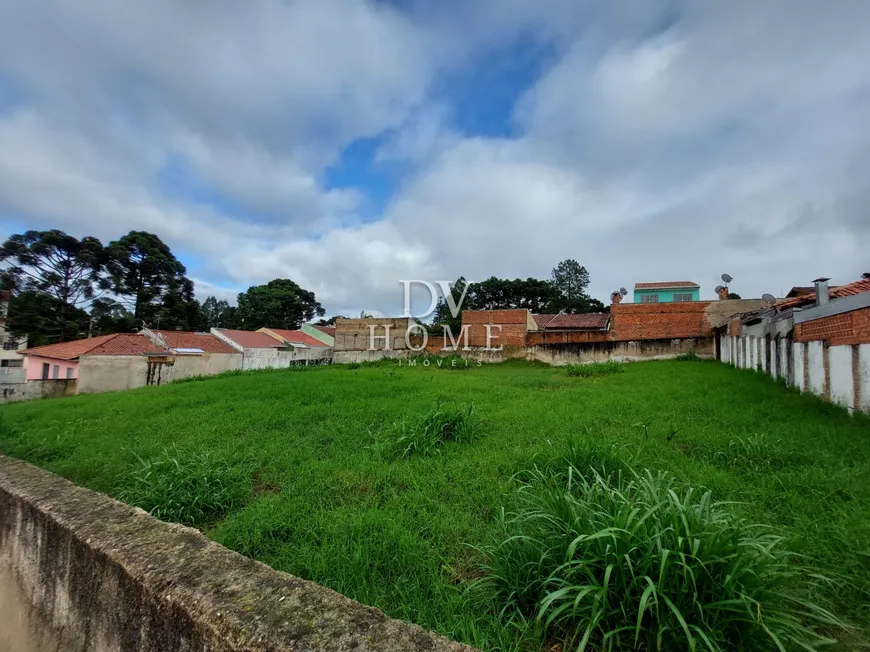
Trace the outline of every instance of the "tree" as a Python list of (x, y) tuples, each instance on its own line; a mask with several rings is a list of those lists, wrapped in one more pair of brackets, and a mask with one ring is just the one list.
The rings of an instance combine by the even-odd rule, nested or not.
[(729, 299), (741, 299), (741, 297), (739, 294), (735, 293), (729, 293), (728, 296)]
[(194, 287), (191, 279), (184, 278), (171, 284), (163, 295), (160, 303), (155, 306), (152, 319), (152, 327), (167, 330), (176, 330), (199, 331), (203, 329), (201, 306), (194, 296)]
[(315, 325), (324, 326), (334, 326), (338, 317), (339, 316), (334, 316), (327, 319), (322, 318), (317, 321)]
[(91, 305), (90, 322), (88, 331), (91, 336), (103, 335), (121, 332), (133, 332), (137, 330), (137, 323), (132, 313), (121, 303), (111, 298), (100, 298), (93, 301)]
[(255, 330), (261, 327), (268, 327), (295, 330), (303, 323), (317, 316), (323, 316), (325, 311), (317, 300), (314, 293), (303, 289), (290, 279), (275, 279), (264, 285), (253, 286), (238, 296), (237, 320), (239, 325), (250, 330)]
[(225, 300), (219, 300), (213, 296), (209, 296), (203, 302), (201, 306), (201, 320), (203, 329), (206, 330), (213, 328), (232, 328), (234, 324), (236, 308), (232, 306)]
[[(40, 231), (30, 230), (22, 234), (13, 234), (0, 248), (0, 261), (10, 265), (3, 271), (1, 283), (6, 287), (30, 295), (20, 305), (30, 310), (38, 304), (49, 311), (39, 316), (39, 326), (34, 325), (34, 332), (48, 338), (49, 333), (60, 342), (76, 337), (78, 332), (73, 326), (79, 319), (82, 306), (89, 304), (100, 292), (108, 289), (109, 283), (104, 274), (106, 261), (104, 247), (97, 238), (85, 237), (80, 240), (59, 230)], [(37, 300), (32, 293), (41, 293), (55, 301)]]
[[(183, 327), (189, 327), (194, 308), (192, 283), (186, 277), (186, 268), (172, 253), (169, 247), (156, 235), (139, 231), (133, 231), (108, 245), (108, 269), (111, 279), (113, 292), (130, 310), (139, 324), (145, 323), (156, 328), (158, 318), (163, 317), (164, 321), (158, 325), (162, 328), (167, 327), (166, 320), (182, 323)], [(161, 305), (168, 300), (172, 305), (167, 309), (161, 309)], [(183, 320), (178, 317), (181, 313), (189, 316)], [(197, 316), (192, 321), (199, 322), (198, 307)]]
[(35, 291), (24, 291), (13, 297), (9, 305), (6, 328), (15, 338), (27, 336), (29, 347), (38, 346), (87, 337), (90, 317), (85, 310), (65, 304), (58, 298), (45, 292)]
[(552, 271), (550, 282), (557, 291), (557, 298), (552, 307), (552, 312), (569, 313), (583, 313), (591, 311), (590, 298), (586, 291), (590, 281), (590, 276), (586, 268), (573, 259), (566, 259), (558, 264)]

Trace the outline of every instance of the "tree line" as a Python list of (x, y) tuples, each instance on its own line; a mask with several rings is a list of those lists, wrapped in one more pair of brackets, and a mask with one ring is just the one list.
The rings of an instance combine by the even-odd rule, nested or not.
[(265, 326), (292, 329), (325, 312), (313, 293), (288, 279), (276, 279), (263, 285), (253, 286), (238, 295), (237, 307), (211, 296), (201, 303), (194, 298), (194, 286), (185, 267), (157, 235), (136, 230), (104, 246), (96, 237), (76, 238), (59, 230), (31, 231), (10, 236), (0, 247), (0, 288), (12, 291), (5, 329), (17, 337), (28, 336), (29, 347), (105, 334), (136, 331), (144, 326), (156, 329), (206, 331), (213, 327), (255, 329)]
[(451, 289), (455, 305), (458, 305), (464, 291), (466, 295), (456, 316), (451, 313), (450, 306), (443, 298), (438, 302), (433, 319), (433, 329), (439, 332), (442, 325), (449, 325), (454, 333), (461, 329), (461, 314), (463, 310), (526, 309), (535, 314), (566, 314), (603, 312), (607, 309), (602, 302), (591, 297), (587, 291), (590, 281), (589, 271), (573, 259), (566, 259), (553, 268), (549, 279), (501, 279), (493, 277), (481, 282), (469, 283), (463, 276), (456, 280)]

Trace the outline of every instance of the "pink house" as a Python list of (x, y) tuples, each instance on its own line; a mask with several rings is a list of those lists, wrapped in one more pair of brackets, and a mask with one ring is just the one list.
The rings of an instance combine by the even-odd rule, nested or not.
[(83, 355), (136, 355), (160, 350), (148, 338), (140, 334), (113, 334), (102, 336), (26, 349), (20, 352), (25, 358), (24, 366), (27, 380), (78, 379), (79, 357)]

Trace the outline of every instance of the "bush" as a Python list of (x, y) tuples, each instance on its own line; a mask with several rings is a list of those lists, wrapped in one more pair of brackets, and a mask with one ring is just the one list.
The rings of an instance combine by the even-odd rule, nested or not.
[(613, 361), (597, 362), (581, 364), (570, 364), (566, 366), (568, 376), (575, 377), (590, 377), (625, 372), (625, 364)]
[(138, 464), (124, 475), (114, 493), (119, 500), (140, 507), (161, 520), (194, 526), (213, 523), (229, 512), (243, 506), (250, 496), (250, 475), (248, 465), (243, 462), (232, 462), (221, 458), (209, 451), (189, 452), (174, 447), (171, 451), (165, 450), (154, 460), (143, 460), (137, 456)]
[(679, 361), (699, 361), (702, 359), (693, 351), (691, 352), (681, 353), (674, 358), (674, 360)]
[(560, 484), (554, 484), (552, 475), (540, 475), (519, 492), (519, 508), (513, 513), (501, 512), (499, 540), (486, 551), (489, 561), (477, 586), (503, 607), (502, 616), (514, 621), (517, 617), (535, 621), (549, 640), (556, 639), (579, 650), (675, 650), (790, 649), (798, 646), (810, 649), (827, 641), (813, 631), (813, 625), (839, 625), (837, 618), (823, 608), (802, 598), (795, 588), (811, 574), (795, 565), (793, 557), (782, 549), (780, 539), (756, 526), (743, 524), (712, 500), (711, 493), (679, 488), (668, 473), (590, 474), (569, 466)]
[(473, 404), (463, 406), (447, 407), (439, 405), (428, 413), (414, 417), (404, 417), (395, 423), (375, 444), (375, 448), (387, 459), (406, 459), (414, 455), (429, 455), (440, 451), (443, 446), (450, 442), (462, 443), (470, 441), (476, 437), (480, 426), (480, 421)]

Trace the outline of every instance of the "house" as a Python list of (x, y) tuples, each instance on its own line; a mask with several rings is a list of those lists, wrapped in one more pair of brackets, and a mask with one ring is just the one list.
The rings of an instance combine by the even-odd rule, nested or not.
[(336, 330), (335, 326), (327, 326), (303, 324), (301, 328), (301, 331), (319, 340), (328, 346), (334, 346)]
[(309, 348), (326, 347), (330, 346), (319, 339), (301, 330), (274, 329), (266, 328), (261, 328), (256, 332), (266, 334), (279, 342), (298, 348)]
[[(12, 296), (11, 292), (7, 290), (0, 290), (0, 374), (8, 374), (17, 369), (23, 369), (25, 359), (21, 356), (20, 352), (27, 347), (27, 337), (13, 337), (6, 329), (6, 320), (8, 312), (8, 305), (11, 300)], [(14, 373), (22, 374), (21, 370)]]
[(656, 303), (679, 302), (699, 301), (700, 286), (696, 283), (689, 281), (670, 281), (668, 282), (648, 282), (636, 283), (634, 289), (634, 303)]
[(162, 350), (142, 334), (113, 334), (25, 349), (20, 354), (25, 357), (25, 377), (27, 381), (42, 380), (78, 379), (80, 362), (83, 356), (117, 356), (141, 355)]
[(285, 368), (298, 365), (323, 364), (331, 364), (333, 348), (299, 331), (261, 329), (257, 331), (250, 331), (227, 329), (211, 329), (213, 334), (243, 354), (242, 368), (246, 370), (274, 368)]
[(816, 279), (813, 292), (801, 292), (759, 309), (743, 312), (729, 321), (727, 329), (718, 332), (720, 359), (735, 366), (764, 372), (804, 391), (813, 393), (852, 410), (870, 411), (870, 277), (840, 286), (829, 286), (826, 278)]

